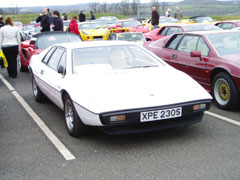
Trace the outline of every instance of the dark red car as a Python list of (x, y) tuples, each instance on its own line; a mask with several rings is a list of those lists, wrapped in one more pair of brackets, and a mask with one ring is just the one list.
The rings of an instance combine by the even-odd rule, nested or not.
[[(151, 29), (151, 28), (147, 26), (142, 25), (138, 20), (130, 19), (126, 20), (121, 20), (116, 23), (116, 24), (109, 26), (109, 29), (113, 29), (126, 28), (131, 28), (132, 30), (132, 32), (139, 32), (146, 33), (152, 30)], [(118, 32), (117, 30), (116, 32)]]
[(240, 27), (240, 20), (231, 20), (229, 21), (223, 21), (215, 23), (215, 25), (225, 30), (235, 29), (234, 28)]
[[(177, 69), (183, 71), (192, 77), (202, 85), (207, 90), (212, 93), (218, 106), (223, 109), (231, 109), (237, 105), (239, 105), (240, 75), (240, 63), (239, 59), (240, 55), (240, 32), (236, 31), (202, 31), (200, 32), (192, 32), (178, 33), (147, 44), (144, 46), (148, 49)], [(181, 88), (180, 86), (175, 88)]]
[(199, 31), (219, 30), (221, 29), (211, 24), (178, 24), (174, 25), (167, 25), (144, 34), (145, 37), (147, 41), (154, 41), (164, 37), (167, 36), (180, 32), (184, 32)]
[(20, 69), (20, 71), (26, 71), (30, 60), (32, 55), (37, 54), (38, 54), (50, 46), (56, 44), (70, 42), (81, 42), (80, 36), (78, 36), (72, 33), (61, 32), (57, 31), (59, 32), (46, 32), (37, 34), (28, 40), (24, 41), (21, 43), (19, 67)]

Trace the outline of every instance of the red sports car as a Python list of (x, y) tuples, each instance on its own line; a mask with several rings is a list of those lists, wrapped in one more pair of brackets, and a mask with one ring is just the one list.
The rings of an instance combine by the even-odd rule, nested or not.
[(217, 22), (215, 25), (225, 30), (228, 30), (233, 29), (239, 27), (240, 27), (240, 20), (232, 20), (228, 21), (225, 21)]
[(183, 71), (191, 76), (196, 80), (207, 90), (212, 93), (218, 106), (223, 109), (231, 109), (238, 105), (240, 101), (239, 95), (240, 85), (240, 63), (239, 59), (240, 55), (240, 32), (228, 30), (230, 31), (207, 31), (178, 33), (147, 44), (144, 46), (148, 49), (177, 69)]
[(19, 67), (22, 72), (27, 70), (28, 65), (32, 55), (37, 54), (38, 54), (44, 50), (45, 49), (54, 44), (64, 43), (69, 42), (81, 42), (80, 36), (75, 35), (75, 34), (63, 32), (43, 32), (45, 33), (40, 33), (35, 35), (31, 38), (28, 40), (24, 41), (21, 43)]
[(219, 28), (211, 24), (177, 24), (175, 25), (167, 25), (144, 34), (145, 37), (147, 41), (154, 41), (164, 37), (167, 36), (171, 35), (175, 33), (182, 32), (199, 31), (217, 30), (219, 30), (222, 28)]
[[(147, 26), (143, 26), (139, 21), (132, 19), (128, 20), (121, 20), (117, 22), (117, 24), (109, 26), (109, 29), (127, 28), (131, 28), (132, 30), (132, 32), (139, 32), (146, 33), (152, 30), (151, 29), (151, 28)], [(116, 32), (118, 32), (117, 29)]]

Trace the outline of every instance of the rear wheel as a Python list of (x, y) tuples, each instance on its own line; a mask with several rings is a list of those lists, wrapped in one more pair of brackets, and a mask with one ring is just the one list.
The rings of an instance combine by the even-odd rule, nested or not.
[(224, 72), (220, 72), (215, 76), (213, 80), (212, 89), (213, 95), (218, 107), (222, 109), (227, 109), (225, 110), (233, 109), (239, 102), (239, 92), (237, 87), (232, 79), (228, 74)]
[(64, 108), (65, 122), (69, 135), (70, 135), (74, 137), (78, 137), (85, 134), (86, 132), (86, 126), (83, 124), (76, 111), (72, 101), (69, 95), (65, 95), (64, 100)]
[(40, 89), (37, 84), (35, 79), (33, 75), (32, 78), (32, 87), (33, 95), (34, 97), (37, 102), (44, 102), (44, 101), (46, 98), (44, 94)]

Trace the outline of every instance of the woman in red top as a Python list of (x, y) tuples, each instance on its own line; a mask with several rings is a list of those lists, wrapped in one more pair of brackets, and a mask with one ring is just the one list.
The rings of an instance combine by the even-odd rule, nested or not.
[(80, 35), (79, 30), (79, 28), (77, 22), (77, 16), (74, 16), (71, 21), (69, 25), (69, 32), (73, 33), (77, 35)]

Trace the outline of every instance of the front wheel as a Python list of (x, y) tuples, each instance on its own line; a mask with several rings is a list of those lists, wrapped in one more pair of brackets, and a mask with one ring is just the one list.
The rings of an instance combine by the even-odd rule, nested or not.
[(78, 137), (86, 133), (86, 126), (83, 124), (76, 111), (72, 101), (69, 95), (65, 95), (64, 100), (64, 106), (65, 122), (69, 135), (73, 136), (74, 137)]
[(239, 93), (238, 89), (235, 84), (231, 77), (226, 73), (224, 72), (220, 72), (215, 76), (213, 80), (212, 89), (213, 95), (218, 107), (222, 109), (229, 110), (234, 108), (239, 102)]

